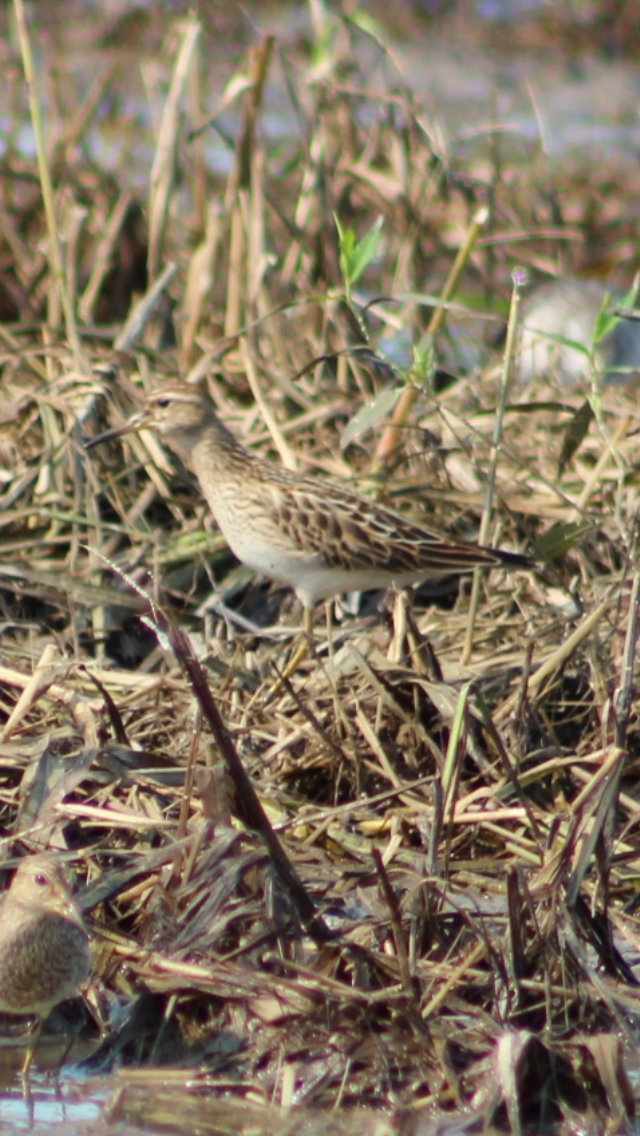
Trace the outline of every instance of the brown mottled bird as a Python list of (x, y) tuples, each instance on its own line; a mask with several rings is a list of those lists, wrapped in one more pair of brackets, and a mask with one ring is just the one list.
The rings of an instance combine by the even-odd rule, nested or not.
[(304, 606), (306, 630), (311, 627), (311, 612), (317, 601), (345, 592), (411, 584), (452, 574), (469, 573), (477, 567), (528, 568), (532, 562), (518, 554), (453, 540), (405, 518), (390, 509), (332, 481), (305, 476), (262, 459), (245, 448), (218, 418), (208, 394), (192, 385), (171, 382), (149, 395), (144, 408), (121, 427), (103, 433), (86, 444), (86, 449), (136, 430), (153, 429), (192, 464), (204, 495), (227, 542), (239, 560), (256, 571), (291, 586)]
[(38, 1015), (38, 1027), (26, 1053), (23, 1075), (27, 1075), (43, 1024), (52, 1009), (61, 1002), (76, 995), (79, 987), (89, 976), (91, 965), (87, 931), (79, 909), (73, 899), (59, 858), (53, 853), (41, 853), (23, 858), (8, 889), (0, 899), (0, 1011), (17, 1015)]

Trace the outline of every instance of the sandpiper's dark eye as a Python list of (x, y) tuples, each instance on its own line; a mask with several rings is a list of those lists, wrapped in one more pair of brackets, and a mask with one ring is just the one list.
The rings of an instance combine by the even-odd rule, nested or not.
[(157, 400), (156, 405), (161, 408), (166, 408), (170, 406), (170, 399), (166, 398)]
[(49, 882), (48, 878), (45, 874), (41, 873), (37, 873), (34, 878), (35, 883), (40, 886), (46, 886)]

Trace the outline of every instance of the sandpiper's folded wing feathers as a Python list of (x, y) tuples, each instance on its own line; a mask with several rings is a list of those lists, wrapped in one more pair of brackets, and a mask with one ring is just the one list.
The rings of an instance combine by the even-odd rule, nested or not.
[[(498, 564), (506, 559), (503, 554), (471, 544), (449, 540), (377, 503), (371, 502), (348, 490), (311, 478), (281, 479), (286, 483), (280, 492), (272, 481), (273, 520), (276, 527), (305, 554), (317, 553), (329, 568), (373, 570), (392, 575), (441, 575), (471, 571), (475, 566)], [(525, 559), (513, 554), (513, 566), (524, 565)]]

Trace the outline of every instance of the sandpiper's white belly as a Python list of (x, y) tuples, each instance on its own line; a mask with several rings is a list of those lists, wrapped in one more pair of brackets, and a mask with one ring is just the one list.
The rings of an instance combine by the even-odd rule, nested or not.
[[(335, 584), (335, 573), (326, 567), (320, 555), (309, 558), (308, 554), (278, 547), (270, 541), (264, 540), (256, 529), (248, 525), (243, 533), (234, 528), (233, 532), (224, 534), (232, 551), (240, 561), (257, 572), (282, 582), (293, 588), (307, 606), (311, 606), (319, 599), (339, 592), (343, 589)], [(343, 590), (350, 590), (346, 582)], [(350, 574), (344, 573), (345, 581)]]
[(395, 579), (390, 572), (386, 578), (379, 569), (345, 569), (328, 567), (320, 554), (311, 555), (307, 552), (283, 548), (262, 539), (259, 533), (248, 525), (245, 532), (240, 532), (235, 527), (233, 532), (225, 535), (230, 547), (239, 560), (257, 572), (278, 580), (293, 588), (305, 606), (309, 609), (320, 600), (351, 591), (361, 591), (395, 585), (399, 587), (414, 583), (428, 573), (402, 575)]

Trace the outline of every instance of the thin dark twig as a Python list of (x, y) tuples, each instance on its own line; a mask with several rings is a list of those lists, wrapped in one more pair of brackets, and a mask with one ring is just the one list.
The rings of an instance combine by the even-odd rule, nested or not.
[(327, 941), (335, 938), (325, 923), (293, 867), (266, 814), (240, 759), (234, 744), (211, 693), (203, 670), (194, 654), (188, 637), (174, 625), (167, 625), (165, 630), (176, 658), (193, 690), (235, 786), (242, 820), (249, 827), (260, 834), (264, 840), (273, 864), (297, 911), (304, 928), (321, 941)]
[(381, 888), (389, 911), (391, 926), (395, 944), (401, 980), (406, 993), (413, 999), (414, 993), (405, 941), (403, 932), (401, 915), (395, 893), (392, 887), (379, 849), (375, 847), (371, 850)]

